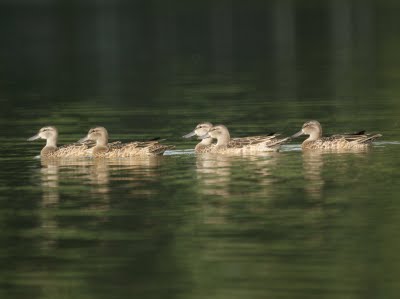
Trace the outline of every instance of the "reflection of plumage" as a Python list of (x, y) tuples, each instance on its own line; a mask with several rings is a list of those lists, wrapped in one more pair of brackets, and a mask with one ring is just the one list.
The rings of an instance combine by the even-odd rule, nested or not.
[(322, 127), (318, 121), (313, 120), (313, 121), (306, 122), (303, 126), (301, 131), (292, 136), (297, 137), (301, 135), (309, 135), (310, 137), (303, 142), (302, 147), (304, 149), (317, 149), (340, 150), (360, 150), (368, 148), (374, 140), (382, 136), (381, 134), (365, 134), (365, 131), (361, 131), (356, 133), (350, 134), (337, 134), (327, 137), (322, 137)]

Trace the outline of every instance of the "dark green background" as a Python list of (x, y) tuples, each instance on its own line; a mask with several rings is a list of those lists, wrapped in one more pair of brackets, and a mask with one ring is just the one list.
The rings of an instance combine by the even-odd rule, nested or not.
[[(399, 155), (400, 4), (396, 1), (348, 0), (316, 1), (49, 1), (2, 0), (0, 7), (0, 298), (306, 298), (397, 298), (400, 290), (399, 241), (400, 210)], [(280, 153), (257, 157), (195, 156), (191, 150), (197, 141), (181, 140), (200, 120), (226, 124), (234, 137), (279, 132), (284, 135), (294, 134), (308, 119), (319, 119), (326, 134), (365, 130), (384, 134), (369, 153), (309, 154), (300, 151), (301, 138), (284, 147)], [(178, 148), (166, 156), (154, 159), (119, 161), (90, 160), (42, 161), (36, 158), (44, 141), (29, 143), (25, 140), (46, 124), (58, 126), (60, 144), (73, 142), (84, 136), (90, 127), (101, 124), (109, 130), (111, 140), (137, 140), (160, 136)]]

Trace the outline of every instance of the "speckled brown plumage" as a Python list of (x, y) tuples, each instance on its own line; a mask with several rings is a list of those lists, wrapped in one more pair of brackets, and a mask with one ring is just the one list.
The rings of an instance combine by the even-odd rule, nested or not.
[(81, 139), (80, 142), (85, 142), (88, 140), (96, 141), (96, 145), (89, 150), (89, 155), (94, 157), (115, 158), (135, 157), (146, 156), (153, 156), (162, 155), (167, 150), (174, 148), (174, 146), (166, 145), (162, 144), (157, 140), (146, 141), (142, 142), (138, 142), (122, 143), (120, 142), (108, 143), (108, 133), (106, 129), (102, 127), (97, 127), (90, 130), (85, 138)]
[(278, 151), (281, 145), (282, 144), (289, 140), (289, 138), (278, 138), (279, 135), (272, 134), (263, 136), (256, 136), (237, 138), (231, 138), (228, 129), (222, 125), (218, 125), (211, 128), (208, 132), (203, 138), (211, 137), (212, 138), (217, 139), (217, 144), (212, 144), (207, 148), (203, 150), (203, 152), (210, 153), (220, 153), (235, 154), (252, 153), (274, 151)]
[(382, 136), (381, 134), (375, 134), (373, 135), (367, 134), (363, 131), (357, 133), (351, 134), (338, 134), (327, 137), (322, 137), (322, 128), (319, 122), (315, 120), (307, 122), (303, 124), (302, 129), (297, 133), (292, 136), (294, 138), (303, 135), (310, 135), (302, 144), (302, 150), (362, 150), (366, 149), (371, 146), (371, 143), (378, 138)]

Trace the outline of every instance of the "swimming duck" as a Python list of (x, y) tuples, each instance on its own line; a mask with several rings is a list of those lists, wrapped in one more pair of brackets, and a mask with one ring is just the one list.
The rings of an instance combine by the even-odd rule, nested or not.
[(255, 136), (249, 137), (235, 138), (231, 139), (228, 129), (223, 125), (219, 125), (211, 127), (205, 135), (198, 137), (202, 139), (211, 137), (212, 139), (217, 139), (217, 143), (209, 148), (208, 152), (217, 153), (230, 153), (234, 154), (249, 153), (259, 152), (274, 151), (278, 151), (281, 144), (289, 140), (288, 138), (279, 139), (276, 137), (280, 135), (271, 134), (263, 136)]
[(369, 147), (374, 140), (382, 136), (381, 134), (369, 135), (371, 134), (365, 134), (365, 130), (360, 132), (352, 134), (342, 134), (334, 135), (327, 137), (322, 137), (322, 128), (320, 123), (314, 119), (303, 124), (302, 129), (297, 133), (292, 136), (293, 139), (302, 135), (310, 135), (302, 144), (302, 149), (317, 149), (340, 150), (361, 149), (365, 149)]
[(45, 147), (41, 150), (40, 157), (82, 157), (88, 155), (88, 146), (85, 144), (75, 144), (65, 145), (57, 148), (58, 130), (53, 126), (48, 126), (40, 129), (38, 133), (26, 140), (33, 141), (39, 139), (45, 139), (46, 143)]
[[(208, 131), (212, 128), (213, 125), (209, 122), (205, 122), (197, 125), (195, 129), (191, 132), (181, 137), (185, 138), (189, 138), (193, 136), (198, 136), (198, 137), (206, 135)], [(201, 139), (201, 142), (196, 145), (195, 150), (198, 153), (204, 153), (208, 152), (211, 148), (212, 142), (213, 140), (210, 135), (209, 137), (203, 137), (205, 138)]]
[(90, 129), (86, 137), (83, 138), (78, 141), (80, 143), (85, 142), (88, 140), (96, 141), (96, 145), (90, 150), (90, 155), (94, 157), (102, 157), (111, 158), (145, 156), (152, 156), (161, 155), (167, 150), (175, 147), (161, 144), (157, 140), (153, 140), (141, 142), (133, 142), (124, 144), (120, 142), (108, 143), (108, 134), (107, 130), (103, 127), (96, 127), (91, 129)]

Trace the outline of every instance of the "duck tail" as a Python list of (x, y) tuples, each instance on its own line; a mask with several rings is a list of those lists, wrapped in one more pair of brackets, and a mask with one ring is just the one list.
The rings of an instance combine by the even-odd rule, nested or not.
[(171, 145), (164, 145), (156, 143), (156, 144), (149, 149), (149, 152), (154, 155), (163, 155), (165, 151), (170, 150), (175, 148), (175, 146)]
[(291, 138), (289, 137), (285, 137), (287, 138), (272, 140), (272, 142), (267, 144), (267, 147), (270, 148), (274, 149), (274, 150), (278, 151), (280, 147), (282, 144), (287, 142), (290, 141)]
[(357, 143), (362, 144), (370, 143), (383, 135), (379, 134), (376, 134), (374, 135), (370, 135), (364, 136), (361, 138), (356, 140)]

